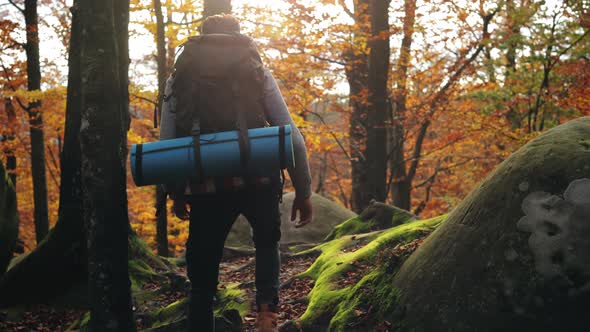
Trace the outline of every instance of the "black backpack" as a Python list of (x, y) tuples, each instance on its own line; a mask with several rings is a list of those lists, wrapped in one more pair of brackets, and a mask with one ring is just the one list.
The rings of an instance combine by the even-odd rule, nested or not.
[(200, 156), (200, 134), (239, 130), (240, 157), (243, 171), (247, 169), (250, 147), (248, 135), (248, 128), (258, 128), (267, 126), (263, 101), (264, 75), (263, 65), (256, 46), (251, 38), (237, 33), (233, 34), (208, 34), (192, 37), (183, 45), (183, 50), (175, 64), (174, 82), (172, 88), (176, 101), (176, 137), (193, 136), (195, 159), (199, 173), (202, 175)]
[(248, 37), (238, 34), (207, 34), (190, 38), (183, 46), (183, 50), (176, 61), (173, 88), (173, 93), (176, 98), (176, 133), (178, 138), (197, 134), (239, 130), (243, 135), (247, 135), (247, 129), (267, 126), (262, 99), (264, 78), (263, 65), (255, 43)]

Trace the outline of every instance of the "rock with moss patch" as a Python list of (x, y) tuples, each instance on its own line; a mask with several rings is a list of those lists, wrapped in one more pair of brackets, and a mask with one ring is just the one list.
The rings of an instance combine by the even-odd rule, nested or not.
[(586, 143), (590, 138), (590, 117), (574, 120), (554, 128), (534, 139), (513, 154), (492, 173), (450, 214), (448, 218), (403, 265), (393, 282), (400, 295), (396, 308), (391, 314), (391, 321), (396, 322), (399, 330), (430, 331), (435, 327), (440, 330), (467, 331), (584, 331), (590, 326), (590, 317), (587, 313), (590, 305), (590, 210), (588, 203), (590, 168), (590, 150)]
[[(416, 247), (421, 239), (434, 230), (444, 220), (445, 215), (432, 219), (407, 222), (389, 229), (351, 235), (343, 235), (309, 250), (321, 253), (311, 267), (300, 276), (315, 279), (314, 289), (309, 293), (309, 305), (305, 313), (298, 322), (303, 331), (371, 331), (386, 321), (388, 313), (392, 311), (397, 301), (398, 293), (391, 281), (399, 266)], [(294, 328), (293, 324), (284, 327), (284, 332)]]
[(341, 237), (345, 235), (360, 234), (378, 230), (382, 230), (397, 226), (417, 219), (417, 217), (409, 212), (390, 205), (372, 200), (367, 208), (357, 217), (352, 218), (336, 226), (325, 239), (324, 241), (330, 241)]
[[(281, 240), (281, 244), (285, 246), (304, 243), (319, 243), (330, 233), (333, 227), (346, 220), (356, 216), (356, 214), (339, 204), (317, 194), (313, 194), (311, 198), (314, 209), (314, 219), (312, 223), (302, 228), (295, 228), (293, 223), (290, 221), (292, 204), (295, 196), (294, 193), (288, 193), (283, 196), (283, 201), (280, 206), (281, 218), (282, 223), (281, 228), (282, 235)], [(236, 247), (252, 246), (251, 233), (250, 227), (246, 219), (241, 215), (236, 221), (228, 237), (226, 245)]]

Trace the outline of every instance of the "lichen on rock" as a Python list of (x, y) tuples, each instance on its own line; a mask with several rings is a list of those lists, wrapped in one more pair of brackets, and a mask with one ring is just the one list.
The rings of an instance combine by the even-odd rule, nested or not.
[(590, 325), (587, 309), (590, 304), (589, 273), (588, 269), (590, 228), (587, 200), (588, 195), (587, 180), (590, 176), (590, 151), (586, 143), (590, 137), (590, 117), (577, 119), (548, 130), (526, 144), (505, 160), (450, 213), (447, 219), (405, 262), (394, 277), (393, 283), (400, 291), (396, 320), (402, 330), (428, 331), (435, 327), (439, 330), (468, 331), (521, 331), (526, 330), (549, 331), (583, 331)]
[(574, 293), (590, 289), (590, 179), (582, 178), (571, 182), (562, 197), (541, 191), (531, 193), (523, 201), (522, 208), (526, 215), (519, 220), (517, 225), (519, 230), (529, 233), (528, 245), (534, 256), (536, 271), (546, 279), (561, 278), (571, 285), (570, 291)]

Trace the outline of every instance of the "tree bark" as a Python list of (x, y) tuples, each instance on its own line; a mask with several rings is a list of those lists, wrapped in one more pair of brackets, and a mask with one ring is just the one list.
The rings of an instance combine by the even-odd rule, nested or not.
[(6, 157), (6, 171), (15, 189), (17, 184), (17, 180), (16, 171), (17, 161), (15, 153), (13, 146), (16, 135), (15, 130), (17, 123), (16, 114), (13, 103), (11, 98), (5, 98), (4, 101), (6, 114), (8, 122), (7, 130), (4, 135), (7, 142), (7, 146), (3, 150)]
[[(48, 303), (87, 282), (87, 260), (86, 239), (82, 213), (81, 160), (80, 139), (82, 99), (81, 46), (82, 27), (80, 13), (80, 7), (85, 0), (75, 0), (72, 9), (72, 27), (68, 63), (69, 67), (65, 133), (61, 168), (60, 203), (58, 221), (45, 240), (34, 250), (27, 254), (0, 279), (0, 308)], [(135, 233), (130, 233), (129, 238), (129, 259), (137, 259), (157, 268), (166, 268), (166, 265), (143, 246)], [(128, 62), (127, 47), (127, 36), (125, 32), (118, 41), (120, 49), (125, 50), (119, 59), (125, 68)], [(87, 307), (86, 298), (81, 297), (77, 303), (67, 303), (77, 308)], [(117, 250), (113, 255), (127, 259), (126, 251)], [(125, 2), (121, 1), (116, 4), (124, 8), (117, 9), (116, 13), (125, 13)], [(122, 67), (120, 75), (126, 77), (127, 69)], [(117, 24), (118, 29), (124, 30), (127, 25)], [(121, 94), (126, 101), (127, 91), (123, 90)], [(112, 122), (115, 117), (106, 122)]]
[(156, 20), (156, 45), (157, 51), (156, 55), (158, 80), (158, 111), (160, 112), (159, 116), (161, 116), (161, 109), (163, 101), (166, 79), (168, 74), (167, 67), (166, 40), (165, 31), (165, 25), (162, 10), (161, 0), (154, 0), (153, 2)]
[(408, 179), (405, 158), (405, 132), (404, 127), (407, 108), (406, 102), (407, 98), (407, 87), (408, 69), (410, 62), (411, 48), (413, 37), (415, 18), (416, 0), (405, 0), (404, 5), (405, 14), (403, 24), (403, 35), (397, 67), (394, 76), (395, 91), (393, 97), (393, 108), (391, 134), (391, 144), (392, 148), (390, 160), (391, 184), (391, 193), (393, 205), (409, 211), (411, 207), (411, 193), (412, 179)]
[(166, 257), (170, 256), (168, 237), (167, 220), (168, 222), (167, 213), (166, 198), (166, 193), (161, 186), (157, 185), (155, 193), (156, 206), (158, 211), (157, 215), (156, 234), (157, 252), (159, 256)]
[[(506, 57), (505, 70), (504, 87), (508, 87), (512, 84), (513, 76), (516, 70), (517, 50), (519, 44), (518, 40), (520, 36), (521, 23), (519, 23), (519, 19), (516, 18), (518, 14), (516, 10), (514, 0), (506, 0), (506, 28), (505, 32), (507, 35), (506, 50), (505, 59)], [(511, 125), (511, 129), (516, 129), (521, 127), (521, 121), (517, 106), (509, 103), (508, 110), (506, 113), (506, 117)]]
[(354, 11), (352, 14), (355, 21), (353, 40), (351, 47), (343, 56), (345, 63), (345, 70), (346, 76), (349, 86), (349, 106), (350, 110), (349, 137), (352, 189), (350, 200), (350, 206), (354, 212), (359, 213), (363, 210), (370, 200), (366, 198), (366, 191), (367, 175), (365, 161), (366, 138), (367, 128), (366, 118), (367, 102), (363, 97), (367, 88), (368, 62), (368, 57), (364, 50), (355, 49), (362, 43), (356, 42), (367, 37), (369, 33), (367, 18), (367, 12), (369, 0), (354, 0)]
[[(34, 197), (34, 220), (37, 244), (43, 240), (49, 231), (46, 176), (45, 167), (45, 161), (43, 123), (42, 115), (40, 110), (41, 106), (41, 101), (37, 100), (30, 103), (27, 110), (29, 115), (31, 150), (31, 161)], [(25, 0), (25, 7), (24, 12), (26, 28), (26, 45), (25, 47), (27, 59), (27, 77), (28, 91), (41, 90), (40, 56), (39, 51), (38, 18), (37, 9), (37, 0)]]
[(136, 326), (133, 317), (128, 264), (128, 238), (130, 229), (127, 208), (126, 179), (127, 133), (130, 121), (128, 105), (128, 42), (129, 0), (85, 0), (80, 2), (81, 19), (84, 36), (82, 40), (82, 104), (80, 137), (82, 162), (83, 214), (87, 233), (89, 300), (91, 315), (89, 326), (91, 331), (136, 331)]
[[(164, 96), (166, 81), (168, 75), (167, 56), (165, 30), (165, 26), (162, 11), (162, 5), (160, 0), (153, 0), (156, 19), (157, 31), (156, 37), (157, 49), (156, 60), (157, 58), (158, 82), (158, 100), (157, 104), (158, 114), (158, 119), (160, 119)], [(156, 206), (158, 211), (157, 217), (156, 238), (158, 254), (165, 257), (169, 256), (168, 240), (167, 233), (167, 221), (166, 194), (160, 186), (156, 186), (155, 195)]]
[(231, 4), (231, 0), (204, 0), (204, 7), (203, 16), (206, 17), (225, 13), (227, 14), (231, 14), (232, 8)]
[(18, 236), (18, 218), (16, 202), (16, 194), (15, 189), (10, 179), (7, 175), (2, 162), (0, 162), (0, 277), (3, 275), (11, 260), (12, 259)]
[(367, 112), (368, 118), (367, 142), (366, 153), (368, 180), (368, 199), (375, 199), (379, 201), (384, 201), (387, 195), (386, 190), (387, 158), (387, 124), (388, 96), (387, 87), (390, 49), (389, 44), (389, 29), (388, 16), (389, 0), (370, 0), (371, 30), (368, 83), (369, 100)]
[[(81, 73), (80, 62), (81, 26), (79, 16), (79, 1), (75, 0), (72, 9), (72, 19), (68, 63), (69, 67), (64, 141), (61, 162), (60, 202), (58, 216), (58, 221), (45, 240), (33, 251), (21, 260), (18, 264), (11, 268), (0, 282), (0, 307), (22, 304), (43, 303), (63, 293), (75, 284), (85, 279), (86, 271), (86, 261), (85, 238), (82, 217), (82, 196), (80, 171), (81, 159), (79, 135), (81, 120)], [(68, 273), (59, 273), (61, 270)]]

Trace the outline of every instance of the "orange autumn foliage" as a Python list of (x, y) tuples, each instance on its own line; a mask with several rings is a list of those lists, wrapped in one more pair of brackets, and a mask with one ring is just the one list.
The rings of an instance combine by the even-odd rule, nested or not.
[[(551, 8), (539, 2), (510, 16), (502, 6), (493, 22), (495, 27), (484, 41), (485, 49), (461, 74), (443, 96), (444, 101), (431, 106), (431, 102), (479, 44), (478, 37), (482, 28), (479, 13), (490, 11), (503, 1), (471, 1), (460, 7), (451, 1), (431, 0), (420, 2), (416, 13), (415, 36), (408, 73), (407, 115), (403, 121), (405, 132), (404, 162), (410, 164), (420, 128), (428, 120), (429, 128), (421, 145), (420, 162), (412, 184), (412, 208), (419, 211), (422, 218), (448, 212), (492, 169), (523, 143), (539, 134), (540, 120), (532, 131), (527, 124), (532, 105), (538, 101), (538, 114), (545, 119), (545, 129), (579, 116), (590, 115), (590, 62), (586, 55), (590, 49), (587, 30), (578, 18), (575, 5)], [(234, 13), (243, 21), (243, 32), (256, 38), (265, 62), (279, 83), (292, 115), (305, 137), (310, 157), (314, 190), (345, 206), (350, 206), (351, 190), (349, 131), (350, 112), (343, 54), (350, 51), (356, 54), (367, 54), (369, 39), (358, 31), (369, 21), (354, 22), (347, 13), (346, 1), (285, 0), (272, 7), (249, 5), (234, 7)], [(20, 236), (29, 251), (35, 244), (28, 122), (26, 113), (20, 104), (35, 98), (42, 98), (46, 149), (50, 220), (53, 225), (57, 218), (60, 169), (59, 160), (63, 131), (66, 94), (63, 63), (49, 58), (42, 64), (44, 92), (26, 92), (26, 73), (22, 46), (22, 24), (10, 14), (0, 22), (0, 45), (2, 65), (0, 76), (0, 97), (9, 99), (16, 112), (16, 121), (9, 120), (6, 103), (0, 103), (0, 135), (15, 136), (0, 143), (0, 159), (12, 154), (17, 156), (17, 189), (20, 218)], [(153, 127), (154, 102), (157, 98), (154, 56), (149, 54), (141, 58), (135, 56), (131, 65), (130, 108), (132, 122), (128, 137), (128, 144), (157, 140), (160, 130)], [(198, 30), (201, 1), (170, 1), (163, 2), (165, 16), (168, 21), (166, 34), (170, 57), (182, 42)], [(155, 249), (155, 224), (154, 187), (136, 187), (129, 174), (127, 186), (129, 213), (132, 227)], [(44, 20), (40, 36), (56, 35), (61, 55), (66, 51), (68, 14), (65, 1), (40, 3), (46, 10), (41, 13), (58, 19)], [(146, 48), (155, 54), (155, 24), (151, 0), (133, 0), (131, 38), (146, 38), (154, 42)], [(182, 253), (188, 234), (188, 223), (172, 216), (168, 202), (170, 247), (175, 254)], [(401, 39), (403, 7), (392, 3), (390, 29), (392, 65), (396, 65)], [(556, 10), (560, 19), (554, 30), (559, 42), (549, 49), (551, 28), (546, 25)], [(508, 72), (507, 49), (515, 45), (516, 65)], [(548, 87), (542, 86), (544, 69), (550, 65)], [(366, 104), (368, 95), (364, 92), (351, 98)], [(511, 29), (517, 21), (524, 36), (515, 36)], [(393, 90), (394, 73), (392, 69), (390, 83)]]

